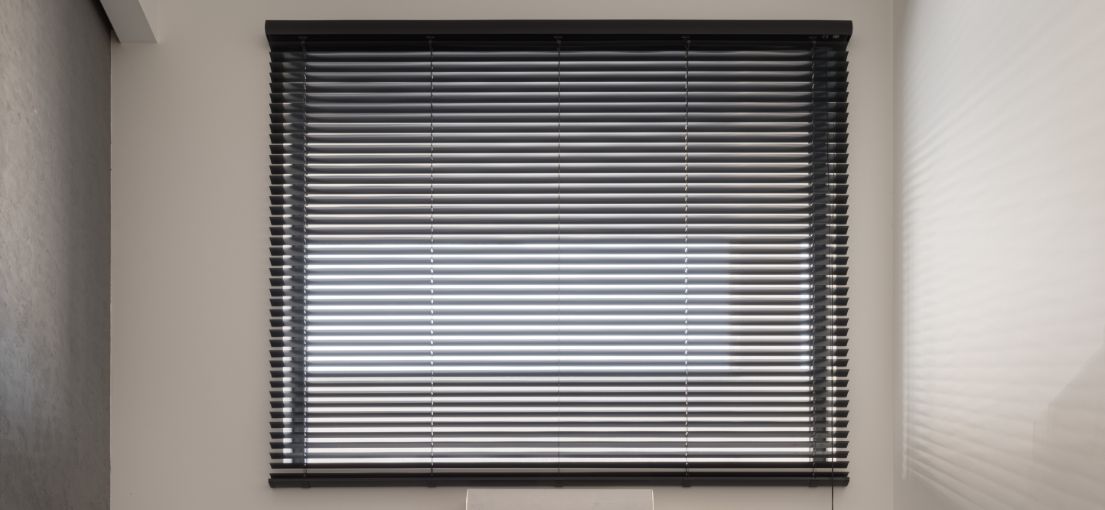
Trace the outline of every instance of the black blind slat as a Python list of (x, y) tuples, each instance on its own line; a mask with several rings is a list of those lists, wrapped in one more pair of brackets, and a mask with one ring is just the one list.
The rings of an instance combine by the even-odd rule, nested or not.
[(549, 33), (567, 22), (536, 25), (523, 35), (491, 29), (476, 37), (461, 24), (389, 25), (361, 23), (270, 23), (270, 319), (271, 479), (272, 486), (601, 484), (838, 485), (848, 483), (847, 28), (837, 23), (747, 24), (591, 24)]

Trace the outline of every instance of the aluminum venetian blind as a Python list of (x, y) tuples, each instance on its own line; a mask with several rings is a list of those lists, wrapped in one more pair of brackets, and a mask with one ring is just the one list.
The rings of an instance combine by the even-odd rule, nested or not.
[(271, 480), (272, 486), (456, 484), (843, 484), (847, 482), (846, 45), (851, 23), (744, 25), (677, 23), (376, 23), (271, 22)]

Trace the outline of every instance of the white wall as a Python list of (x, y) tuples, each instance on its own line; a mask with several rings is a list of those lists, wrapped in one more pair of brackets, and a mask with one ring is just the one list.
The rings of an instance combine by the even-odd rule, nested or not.
[(1105, 113), (1105, 3), (1100, 0), (898, 0), (898, 100), (904, 414), (897, 499), (899, 510), (1016, 509), (1100, 510), (1105, 507)]
[[(836, 490), (837, 509), (886, 510), (892, 501), (894, 395), (892, 365), (892, 5), (891, 0), (482, 0), (162, 0), (160, 7), (159, 45), (115, 45), (112, 57), (112, 474), (112, 505), (115, 510), (278, 509), (462, 509), (463, 489), (267, 489), (267, 52), (262, 23), (266, 19), (613, 18), (854, 19), (851, 74), (852, 234), (852, 486)], [(658, 508), (799, 510), (828, 507), (830, 490), (803, 488), (671, 488), (657, 491)]]

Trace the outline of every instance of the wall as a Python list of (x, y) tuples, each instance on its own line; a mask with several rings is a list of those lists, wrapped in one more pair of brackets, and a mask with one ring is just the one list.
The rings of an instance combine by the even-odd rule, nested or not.
[(1105, 43), (1105, 4), (1097, 0), (975, 0), (898, 1), (898, 98), (902, 308), (901, 313), (904, 412), (896, 495), (899, 510), (964, 509), (1105, 509), (1105, 283), (1105, 172), (1101, 153), (1105, 119), (1105, 60), (1100, 55)]
[(0, 508), (13, 510), (62, 509), (107, 510), (109, 498), (109, 384), (109, 113), (110, 34), (94, 0), (7, 0), (0, 3)]
[[(268, 58), (262, 23), (264, 19), (616, 18), (853, 19), (857, 27), (852, 46), (852, 330), (852, 485), (835, 491), (837, 509), (886, 510), (892, 503), (893, 446), (892, 299), (892, 3), (885, 0), (564, 0), (557, 2), (530, 0), (375, 0), (163, 0), (160, 5), (160, 45), (119, 45), (112, 58), (113, 202), (112, 497), (114, 510), (229, 508), (248, 510), (311, 509), (462, 509), (465, 497), (462, 489), (267, 489), (267, 80)], [(804, 488), (670, 488), (657, 491), (658, 508), (797, 510), (829, 507), (830, 490)]]

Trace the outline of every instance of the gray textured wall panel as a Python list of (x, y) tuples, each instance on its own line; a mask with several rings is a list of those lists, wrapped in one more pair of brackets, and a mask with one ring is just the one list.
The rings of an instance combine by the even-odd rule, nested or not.
[(109, 276), (110, 34), (94, 0), (0, 0), (0, 508), (5, 510), (74, 509), (107, 510), (109, 506)]

